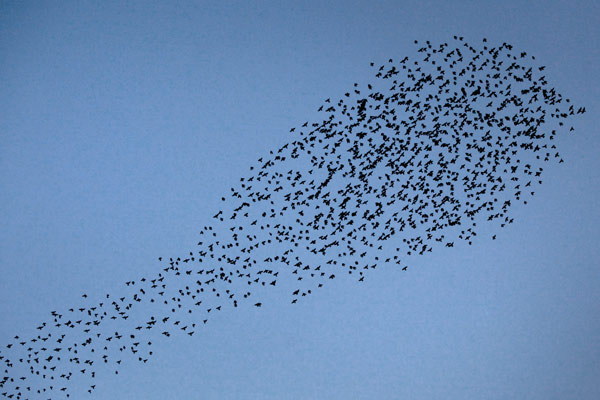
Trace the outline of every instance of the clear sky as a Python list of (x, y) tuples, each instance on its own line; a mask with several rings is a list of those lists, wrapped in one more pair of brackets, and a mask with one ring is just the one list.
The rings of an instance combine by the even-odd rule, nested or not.
[(477, 236), (472, 247), (463, 243), (416, 259), (406, 273), (391, 267), (374, 270), (364, 282), (335, 281), (322, 291), (293, 306), (286, 301), (266, 301), (262, 308), (246, 307), (221, 313), (192, 338), (185, 335), (164, 339), (156, 332), (154, 355), (145, 365), (131, 359), (118, 374), (99, 374), (92, 399), (560, 399), (600, 399), (600, 217), (598, 199), (600, 160), (599, 118), (600, 4), (596, 1), (274, 1), (120, 2), (116, 1), (0, 2), (0, 347), (15, 335), (31, 336), (52, 311), (82, 305), (81, 293), (99, 301), (107, 293), (119, 295), (126, 281), (158, 273), (158, 256), (183, 256), (196, 244), (201, 227), (210, 223), (221, 199), (257, 159), (291, 140), (289, 129), (317, 118), (316, 111), (326, 97), (339, 98), (356, 83), (373, 79), (369, 63), (415, 55), (414, 39), (443, 43), (457, 34), (474, 43), (484, 37), (494, 46), (507, 42), (537, 57), (551, 86), (588, 110), (574, 122), (576, 132), (557, 140), (565, 163), (549, 165), (543, 182), (527, 205), (514, 208), (512, 226)]

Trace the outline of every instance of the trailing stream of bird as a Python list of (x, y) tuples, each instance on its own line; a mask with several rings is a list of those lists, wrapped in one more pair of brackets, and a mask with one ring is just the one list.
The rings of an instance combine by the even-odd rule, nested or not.
[(210, 317), (226, 308), (267, 307), (263, 294), (278, 289), (280, 301), (294, 304), (326, 287), (332, 279), (364, 280), (378, 268), (397, 268), (408, 273), (422, 255), (465, 241), (471, 245), (480, 225), (493, 224), (496, 232), (515, 221), (510, 215), (517, 203), (526, 203), (543, 180), (544, 166), (550, 162), (563, 163), (554, 138), (574, 134), (568, 118), (586, 112), (551, 88), (535, 58), (507, 43), (492, 47), (485, 39), (474, 46), (457, 36), (447, 44), (417, 43), (415, 56), (389, 59), (383, 66), (371, 63), (374, 73), (373, 81), (354, 85), (337, 99), (327, 98), (319, 108), (323, 118), (291, 129), (289, 143), (267, 152), (222, 198), (222, 206), (212, 217), (213, 224), (201, 228), (199, 242), (184, 255), (159, 257), (160, 267), (153, 275), (126, 282), (122, 291), (99, 299), (84, 298), (84, 305), (53, 312), (37, 329), (38, 334), (29, 338), (18, 335), (0, 351), (3, 374), (0, 380), (1, 396), (14, 399), (82, 397), (72, 390), (73, 382), (85, 382), (88, 392), (94, 393), (96, 376), (118, 373), (131, 359), (146, 363), (152, 354), (152, 344), (178, 334), (193, 337), (199, 330), (210, 329)]

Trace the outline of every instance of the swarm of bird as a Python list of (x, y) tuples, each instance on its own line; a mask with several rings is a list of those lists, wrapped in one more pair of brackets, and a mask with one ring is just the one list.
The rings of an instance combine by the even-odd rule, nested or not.
[(461, 240), (472, 245), (479, 224), (489, 222), (503, 227), (514, 222), (510, 210), (534, 194), (534, 186), (542, 183), (543, 165), (552, 160), (563, 163), (554, 141), (559, 131), (574, 131), (565, 125), (569, 117), (586, 112), (549, 87), (541, 67), (531, 65), (535, 59), (505, 43), (497, 47), (488, 46), (486, 38), (475, 48), (459, 37), (436, 46), (428, 41), (419, 46), (414, 59), (408, 57), (374, 66), (374, 81), (360, 87), (357, 83), (337, 100), (326, 99), (319, 109), (324, 119), (291, 129), (292, 140), (258, 160), (222, 200), (223, 206), (213, 216), (214, 223), (202, 228), (198, 245), (183, 257), (158, 257), (162, 267), (156, 275), (126, 282), (122, 293), (92, 302), (83, 294), (85, 305), (51, 313), (50, 318), (37, 327), (38, 334), (24, 339), (18, 335), (0, 350), (4, 373), (0, 378), (0, 395), (14, 399), (70, 397), (73, 381), (87, 380), (87, 392), (94, 392), (96, 374), (116, 373), (130, 358), (146, 363), (152, 354), (152, 342), (178, 334), (195, 335), (216, 312), (228, 307), (262, 307), (265, 290), (285, 290), (285, 300), (293, 304), (337, 278), (344, 277), (363, 281), (370, 270), (389, 264), (405, 271), (418, 257), (436, 248), (453, 247)]

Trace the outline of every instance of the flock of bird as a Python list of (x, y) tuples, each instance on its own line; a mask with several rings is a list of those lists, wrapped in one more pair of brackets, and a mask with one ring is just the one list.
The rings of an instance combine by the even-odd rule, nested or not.
[(326, 285), (329, 280), (345, 277), (363, 281), (370, 271), (382, 265), (395, 265), (406, 272), (409, 261), (438, 247), (453, 247), (460, 239), (472, 244), (478, 225), (488, 222), (504, 226), (513, 222), (509, 211), (534, 194), (534, 186), (542, 183), (543, 163), (553, 160), (563, 162), (553, 141), (569, 117), (586, 112), (548, 86), (541, 67), (530, 66), (534, 59), (523, 52), (512, 52), (512, 45), (489, 46), (486, 39), (475, 48), (459, 37), (447, 44), (422, 43), (413, 59), (406, 57), (374, 67), (376, 80), (363, 86), (356, 84), (338, 100), (326, 99), (319, 110), (324, 119), (291, 130), (294, 140), (267, 154), (222, 199), (222, 207), (213, 217), (214, 223), (202, 228), (197, 246), (184, 257), (160, 257), (161, 269), (153, 276), (126, 282), (122, 294), (93, 301), (83, 294), (85, 305), (55, 312), (37, 327), (37, 335), (15, 338), (0, 349), (0, 392), (4, 398), (69, 398), (74, 381), (84, 382), (89, 393), (94, 392), (96, 374), (116, 373), (131, 358), (146, 363), (152, 354), (152, 342), (178, 334), (193, 336), (215, 314), (228, 307), (262, 307), (264, 290), (284, 288), (287, 301), (294, 304)]

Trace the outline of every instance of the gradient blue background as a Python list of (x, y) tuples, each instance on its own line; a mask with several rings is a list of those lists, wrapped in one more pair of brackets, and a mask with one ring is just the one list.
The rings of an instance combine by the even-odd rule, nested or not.
[(528, 205), (514, 208), (515, 223), (499, 232), (484, 226), (472, 247), (462, 244), (424, 256), (405, 273), (390, 267), (374, 270), (363, 283), (335, 282), (296, 306), (268, 300), (263, 307), (224, 312), (193, 337), (156, 338), (155, 354), (145, 366), (132, 361), (118, 374), (98, 374), (94, 399), (600, 399), (600, 214), (598, 205), (600, 160), (599, 116), (600, 2), (592, 1), (278, 1), (118, 2), (98, 1), (0, 1), (0, 340), (7, 344), (14, 335), (30, 336), (51, 311), (81, 304), (81, 292), (97, 300), (107, 293), (119, 294), (124, 281), (156, 274), (159, 256), (183, 255), (195, 246), (201, 226), (210, 223), (220, 199), (257, 158), (290, 140), (289, 128), (317, 118), (316, 110), (325, 97), (340, 98), (354, 83), (373, 80), (369, 63), (415, 55), (414, 39), (443, 42), (458, 34), (475, 43), (486, 37), (492, 46), (507, 42), (536, 56), (553, 87), (589, 111), (574, 122), (576, 132), (558, 139), (565, 163), (546, 167), (544, 182)]

